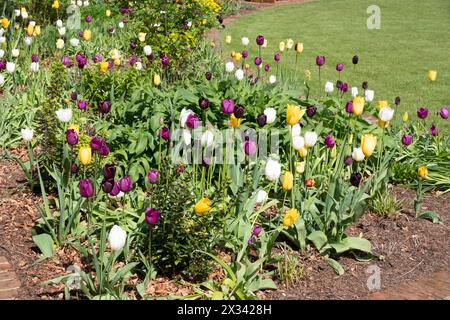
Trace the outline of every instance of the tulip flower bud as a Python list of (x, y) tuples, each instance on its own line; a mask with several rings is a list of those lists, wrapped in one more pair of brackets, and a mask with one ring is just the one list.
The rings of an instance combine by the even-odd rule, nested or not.
[(161, 83), (161, 79), (159, 75), (157, 74), (155, 74), (153, 78), (153, 82), (155, 86), (159, 86)]
[(81, 164), (85, 166), (90, 164), (92, 159), (92, 151), (90, 147), (88, 146), (84, 146), (79, 149), (78, 158)]
[(428, 174), (428, 170), (426, 166), (422, 166), (418, 168), (418, 173), (419, 177), (423, 178), (427, 178)]
[(148, 225), (155, 225), (157, 224), (161, 213), (160, 210), (155, 209), (151, 208), (147, 208), (146, 210), (145, 219)]
[(288, 172), (285, 172), (281, 179), (282, 185), (283, 190), (288, 191), (292, 189), (293, 187), (293, 175), (290, 171), (286, 171)]

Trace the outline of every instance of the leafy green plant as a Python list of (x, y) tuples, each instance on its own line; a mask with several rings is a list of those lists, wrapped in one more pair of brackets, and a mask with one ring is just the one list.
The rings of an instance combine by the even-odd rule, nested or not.
[(402, 201), (397, 200), (395, 196), (388, 192), (377, 194), (370, 202), (370, 207), (373, 212), (381, 216), (393, 216), (398, 215), (401, 211), (402, 205)]

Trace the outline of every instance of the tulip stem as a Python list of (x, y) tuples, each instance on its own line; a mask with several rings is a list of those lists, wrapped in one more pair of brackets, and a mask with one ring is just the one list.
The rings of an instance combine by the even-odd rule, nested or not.
[(149, 254), (150, 272), (150, 280), (154, 279), (153, 278), (153, 272), (152, 255), (152, 226), (149, 226)]

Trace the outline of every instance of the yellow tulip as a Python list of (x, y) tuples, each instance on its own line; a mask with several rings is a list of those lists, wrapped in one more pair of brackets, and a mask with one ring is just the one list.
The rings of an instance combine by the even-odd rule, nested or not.
[(58, 0), (55, 0), (52, 5), (52, 8), (55, 9), (59, 9), (60, 5)]
[(295, 45), (295, 50), (298, 54), (302, 53), (304, 48), (303, 43), (299, 42)]
[(238, 62), (240, 61), (242, 57), (241, 53), (236, 53), (234, 57), (234, 60)]
[(145, 42), (146, 36), (148, 34), (144, 33), (142, 33), (142, 32), (138, 34), (138, 38), (140, 42)]
[(34, 34), (32, 35), (36, 36), (39, 36), (41, 33), (41, 27), (39, 26), (35, 26), (34, 29)]
[(306, 147), (300, 147), (302, 148), (298, 149), (298, 152), (301, 157), (304, 158), (307, 156), (308, 151)]
[(8, 19), (4, 18), (3, 17), (0, 21), (3, 28), (7, 29), (9, 27), (10, 23), (10, 21)]
[(428, 73), (428, 80), (432, 81), (436, 81), (437, 75), (437, 71), (435, 70), (429, 70)]
[(106, 10), (105, 15), (106, 17), (110, 17), (111, 16), (111, 12), (108, 8), (108, 10)]
[(383, 129), (388, 125), (388, 122), (384, 121), (380, 119), (378, 119), (378, 126)]
[(363, 112), (364, 108), (365, 100), (363, 97), (357, 96), (353, 98), (353, 112), (356, 116), (360, 116)]
[(409, 116), (408, 112), (405, 112), (402, 117), (403, 122), (407, 122), (409, 118)]
[(233, 113), (230, 117), (230, 125), (234, 128), (235, 128), (239, 127), (243, 119), (239, 118), (238, 117), (237, 119)]
[(304, 73), (305, 77), (305, 81), (310, 81), (311, 79), (311, 71), (309, 70), (305, 70)]
[(86, 166), (90, 164), (92, 159), (92, 151), (90, 147), (88, 146), (84, 146), (79, 149), (78, 158), (81, 164)]
[(286, 191), (288, 191), (292, 189), (293, 187), (293, 175), (290, 171), (286, 171), (282, 177), (281, 180), (282, 184), (282, 188)]
[(199, 215), (203, 215), (207, 213), (211, 210), (211, 203), (212, 203), (210, 199), (204, 197), (200, 200), (194, 205), (194, 209), (195, 213)]
[(279, 49), (282, 53), (285, 49), (285, 47), (286, 45), (284, 41), (281, 41), (279, 44)]
[(418, 168), (418, 175), (422, 178), (427, 178), (428, 174), (428, 170), (427, 167), (423, 166), (422, 166)]
[(248, 70), (250, 67), (250, 66), (247, 62), (244, 67), (246, 67), (244, 68)]
[(378, 110), (382, 110), (381, 109), (389, 107), (388, 101), (384, 100), (380, 101), (378, 101), (377, 108)]
[(377, 138), (372, 134), (364, 134), (361, 139), (361, 147), (363, 152), (366, 157), (370, 157), (373, 153), (375, 149), (377, 142)]
[(27, 34), (27, 35), (31, 37), (32, 36), (34, 32), (34, 28), (32, 24), (29, 24), (26, 30)]
[(296, 172), (300, 174), (304, 173), (305, 169), (305, 161), (301, 162), (297, 162), (296, 165)]
[(75, 124), (70, 124), (72, 125), (68, 126), (68, 130), (74, 130), (78, 135), (79, 133), (79, 129), (80, 131), (79, 125)]
[(210, 47), (213, 48), (215, 48), (216, 45), (214, 41), (211, 41), (210, 43)]
[(353, 133), (351, 133), (348, 140), (348, 144), (350, 144), (350, 146), (353, 142)]
[(286, 120), (288, 124), (292, 126), (298, 123), (304, 114), (305, 113), (305, 109), (303, 109), (296, 105), (290, 104), (288, 104), (288, 106), (286, 114)]
[(298, 210), (294, 208), (292, 209), (287, 210), (283, 219), (283, 225), (288, 227), (294, 224), (299, 217), (300, 215)]
[(332, 149), (330, 155), (331, 158), (336, 158), (337, 154), (337, 149), (336, 144)]
[(227, 44), (231, 44), (231, 40), (232, 40), (230, 35), (228, 35), (227, 37), (226, 35), (225, 41)]
[(155, 86), (159, 86), (161, 83), (161, 79), (159, 75), (160, 74), (155, 74), (153, 78), (153, 82)]
[(84, 40), (89, 41), (91, 40), (91, 36), (92, 36), (91, 30), (88, 29), (83, 32), (83, 36)]
[(109, 63), (105, 61), (101, 61), (99, 66), (101, 74), (102, 73), (106, 73), (108, 71), (109, 67)]
[(236, 54), (237, 53), (233, 50), (231, 53), (231, 57), (234, 58)]
[(114, 65), (116, 66), (120, 66), (121, 62), (120, 58), (118, 58), (114, 60)]

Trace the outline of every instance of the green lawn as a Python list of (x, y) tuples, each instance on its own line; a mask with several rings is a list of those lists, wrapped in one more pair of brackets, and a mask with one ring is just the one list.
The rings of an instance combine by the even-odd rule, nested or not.
[[(314, 58), (318, 55), (326, 56), (326, 64), (322, 69), (322, 88), (326, 80), (335, 82), (337, 78), (336, 63), (344, 63), (343, 80), (348, 81), (350, 85), (360, 87), (363, 80), (368, 81), (370, 89), (375, 90), (375, 100), (389, 100), (392, 104), (394, 99), (398, 94), (402, 100), (398, 115), (407, 110), (415, 116), (417, 107), (426, 106), (435, 112), (445, 105), (450, 105), (450, 0), (428, 0), (424, 1), (408, 0), (318, 0), (307, 3), (274, 7), (244, 16), (226, 27), (222, 33), (222, 44), (226, 35), (232, 35), (232, 42), (230, 46), (224, 45), (224, 55), (233, 50), (239, 51), (243, 49), (240, 39), (244, 36), (250, 37), (251, 42), (250, 59), (257, 54), (254, 38), (260, 33), (268, 39), (268, 47), (263, 52), (263, 62), (273, 64), (273, 53), (278, 50), (279, 42), (288, 38), (304, 43), (304, 51), (299, 60), (298, 77), (303, 77), (303, 71), (309, 68), (312, 72), (313, 93), (317, 94), (318, 76)], [(368, 17), (367, 7), (372, 4), (378, 5), (381, 10), (381, 29), (368, 30), (366, 22)], [(428, 69), (438, 70), (437, 82), (431, 83), (427, 80)], [(448, 132), (449, 127), (448, 122), (439, 118), (437, 122), (441, 130)], [(360, 61), (355, 72), (351, 61), (354, 54), (359, 55)], [(292, 52), (290, 58), (292, 69), (294, 60)]]

